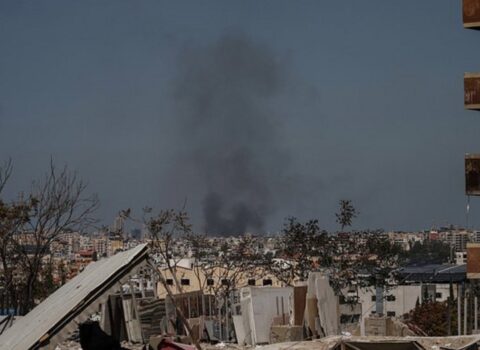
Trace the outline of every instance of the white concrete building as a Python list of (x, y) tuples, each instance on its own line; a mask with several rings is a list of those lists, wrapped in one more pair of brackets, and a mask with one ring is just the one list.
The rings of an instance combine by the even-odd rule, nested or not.
[[(392, 317), (399, 317), (409, 312), (414, 309), (417, 302), (422, 303), (427, 296), (431, 300), (442, 302), (448, 299), (450, 292), (450, 288), (449, 284), (416, 284), (414, 285), (400, 285), (392, 288), (384, 292), (383, 305), (384, 315)], [(359, 302), (362, 306), (361, 329), (361, 334), (364, 335), (364, 322), (365, 318), (376, 312), (376, 294), (375, 287), (364, 288), (359, 290)], [(454, 298), (456, 295), (456, 288), (454, 288)]]

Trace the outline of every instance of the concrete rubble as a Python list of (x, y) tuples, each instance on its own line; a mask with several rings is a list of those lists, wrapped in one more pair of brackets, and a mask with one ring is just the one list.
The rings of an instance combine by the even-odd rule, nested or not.
[[(365, 332), (369, 336), (360, 336), (361, 307), (357, 303), (347, 304), (330, 286), (328, 276), (321, 273), (311, 273), (306, 284), (293, 287), (251, 286), (241, 288), (236, 302), (229, 311), (220, 304), (212, 307), (216, 302), (214, 295), (205, 295), (200, 291), (177, 294), (171, 298), (158, 298), (157, 294), (136, 290), (130, 281), (148, 268), (148, 249), (146, 244), (90, 265), (83, 272), (59, 289), (24, 317), (18, 318), (0, 337), (0, 350), (29, 350), (36, 349), (71, 350), (90, 349), (123, 349), (132, 350), (149, 349), (191, 350), (193, 340), (203, 341), (202, 350), (234, 350), (260, 348), (264, 350), (423, 350), (478, 350), (480, 335), (449, 337), (418, 337), (404, 324), (397, 319), (375, 314), (365, 319)], [(185, 315), (192, 331), (188, 334), (177, 313)]]
[(110, 295), (114, 294), (125, 283), (129, 280), (130, 276), (137, 273), (139, 269), (146, 265), (148, 253), (148, 248), (146, 244), (142, 244), (128, 251), (116, 254), (110, 258), (100, 260), (87, 266), (84, 271), (57, 290), (25, 316), (17, 321), (0, 336), (0, 350), (55, 349), (56, 345), (66, 340), (78, 329), (78, 325), (84, 322), (100, 311), (102, 306), (106, 305)]
[(267, 345), (262, 347), (262, 350), (304, 350), (361, 349), (383, 350), (396, 349), (409, 349), (409, 344), (415, 343), (417, 349), (434, 350), (446, 349), (457, 350), (476, 350), (480, 341), (480, 336), (476, 335), (474, 336), (429, 337), (390, 337), (332, 336), (320, 339), (310, 341), (294, 342), (289, 342)]
[[(64, 341), (56, 346), (54, 350), (83, 350), (79, 342), (75, 341)], [(145, 345), (141, 344), (134, 344), (127, 342), (121, 342), (121, 347), (128, 350), (143, 350)]]

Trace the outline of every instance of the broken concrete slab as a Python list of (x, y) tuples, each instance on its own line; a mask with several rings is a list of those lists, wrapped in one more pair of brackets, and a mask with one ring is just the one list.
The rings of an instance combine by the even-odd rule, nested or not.
[(107, 259), (103, 259), (88, 265), (85, 270), (56, 291), (24, 317), (20, 319), (0, 336), (0, 350), (7, 350), (54, 349), (56, 344), (64, 340), (77, 328), (79, 323), (86, 321), (90, 315), (100, 310), (100, 305), (105, 302), (110, 294), (114, 294), (121, 284), (125, 283), (131, 274), (137, 273), (138, 269), (146, 265), (148, 254), (148, 248), (145, 243), (130, 250), (119, 253)]

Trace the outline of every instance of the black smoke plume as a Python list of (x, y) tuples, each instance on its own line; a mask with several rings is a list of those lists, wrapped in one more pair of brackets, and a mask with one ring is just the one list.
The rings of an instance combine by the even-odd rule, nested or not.
[(180, 142), (185, 142), (185, 151), (188, 155), (186, 160), (206, 191), (203, 201), (205, 231), (212, 234), (234, 234), (249, 231), (261, 232), (264, 227), (265, 218), (275, 210), (274, 200), (275, 192), (279, 191), (279, 179), (286, 166), (288, 158), (282, 148), (279, 132), (280, 126), (272, 107), (282, 90), (286, 80), (285, 67), (268, 47), (254, 42), (244, 35), (226, 35), (210, 46), (183, 49), (178, 61), (178, 73), (174, 81), (175, 115), (181, 127)]

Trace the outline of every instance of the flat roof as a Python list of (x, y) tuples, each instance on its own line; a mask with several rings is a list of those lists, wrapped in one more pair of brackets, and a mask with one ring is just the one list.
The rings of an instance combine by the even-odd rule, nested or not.
[(416, 282), (432, 282), (439, 283), (458, 282), (466, 280), (466, 264), (459, 265), (451, 264), (429, 264), (431, 265), (415, 266), (408, 266), (400, 269), (399, 274), (405, 282), (411, 281)]

